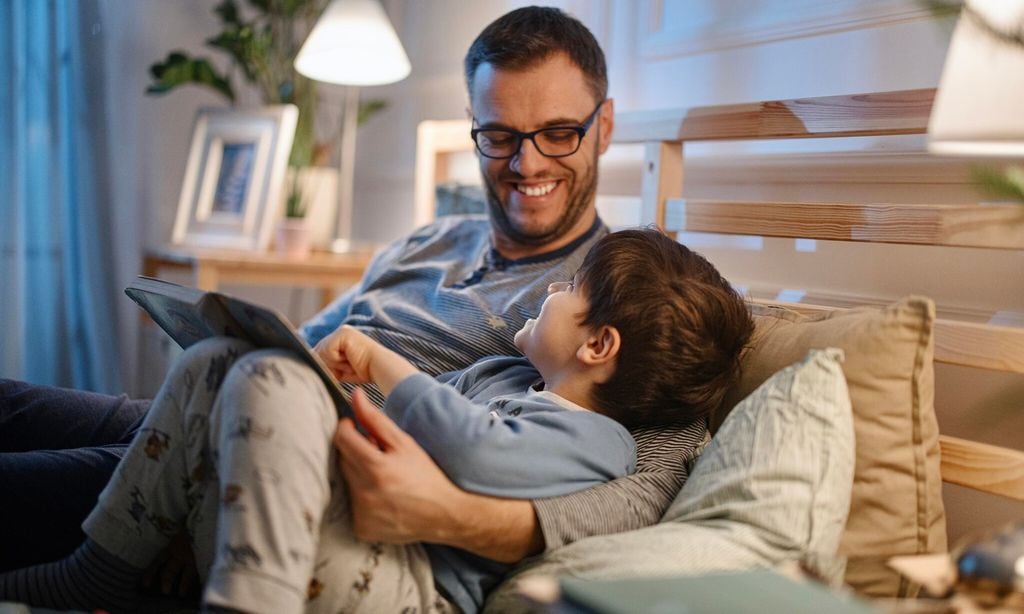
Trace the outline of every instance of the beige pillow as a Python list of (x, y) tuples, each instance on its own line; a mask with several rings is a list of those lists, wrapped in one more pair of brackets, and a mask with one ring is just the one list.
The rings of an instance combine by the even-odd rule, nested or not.
[[(856, 460), (850, 513), (838, 552), (849, 557), (846, 580), (857, 589), (870, 595), (894, 595), (899, 591), (898, 581), (878, 564), (878, 558), (896, 554), (939, 552), (946, 550), (945, 516), (942, 502), (938, 432), (934, 409), (933, 335), (934, 305), (928, 298), (909, 297), (885, 308), (862, 308), (805, 316), (785, 309), (754, 305), (756, 328), (751, 349), (744, 359), (742, 379), (724, 404), (730, 409), (778, 370), (800, 359), (812, 348), (838, 347), (847, 356), (843, 367), (852, 403), (856, 444)], [(719, 426), (728, 410), (712, 417), (712, 428)]]

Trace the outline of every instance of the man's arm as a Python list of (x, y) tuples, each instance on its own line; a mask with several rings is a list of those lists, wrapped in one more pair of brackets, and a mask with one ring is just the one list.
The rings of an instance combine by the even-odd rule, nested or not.
[(533, 501), (546, 548), (550, 550), (590, 536), (616, 533), (643, 528), (659, 521), (688, 477), (688, 466), (706, 442), (706, 421), (702, 419), (690, 425), (682, 426), (673, 425), (635, 430), (633, 434), (637, 444), (637, 472), (633, 475), (569, 495)]
[(664, 431), (657, 436), (650, 432), (635, 433), (638, 445), (638, 474), (569, 495), (533, 501), (496, 498), (468, 493), (455, 486), (414, 440), (371, 406), (361, 394), (352, 401), (362, 424), (378, 439), (388, 442), (379, 448), (370, 444), (347, 422), (340, 425), (336, 443), (341, 451), (342, 468), (349, 485), (356, 535), (363, 539), (392, 543), (429, 542), (458, 547), (488, 558), (511, 563), (587, 536), (630, 530), (655, 523), (671, 502), (686, 475), (685, 460), (690, 457), (695, 446), (703, 440), (704, 424)]

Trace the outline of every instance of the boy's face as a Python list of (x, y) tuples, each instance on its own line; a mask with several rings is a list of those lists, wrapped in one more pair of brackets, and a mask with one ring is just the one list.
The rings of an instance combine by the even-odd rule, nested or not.
[(573, 369), (577, 367), (576, 357), (577, 351), (587, 340), (589, 333), (580, 323), (588, 308), (588, 302), (581, 289), (572, 281), (550, 283), (547, 297), (537, 318), (527, 320), (522, 329), (516, 333), (514, 340), (516, 346), (530, 361), (546, 380), (557, 374), (565, 374), (567, 369)]
[[(602, 105), (576, 153), (565, 157), (553, 158), (542, 155), (531, 140), (524, 140), (518, 153), (509, 159), (495, 159), (479, 156), (481, 171), (486, 188), (492, 224), (499, 249), (554, 249), (570, 242), (589, 228), (597, 214), (594, 206), (597, 177), (597, 157), (608, 148), (614, 113), (612, 101), (607, 99)], [(522, 70), (501, 70), (485, 62), (477, 68), (470, 100), (476, 127), (505, 129), (527, 132), (547, 127), (580, 126), (594, 110), (598, 102), (590, 92), (583, 72), (564, 54), (556, 54)]]

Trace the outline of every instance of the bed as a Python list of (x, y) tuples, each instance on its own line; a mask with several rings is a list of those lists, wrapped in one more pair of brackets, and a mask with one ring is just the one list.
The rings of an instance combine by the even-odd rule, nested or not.
[[(866, 595), (906, 595), (916, 588), (877, 562), (890, 556), (945, 552), (950, 538), (970, 531), (947, 523), (946, 506), (961, 487), (982, 492), (1018, 518), (1024, 514), (1024, 451), (940, 432), (937, 405), (952, 417), (942, 420), (954, 425), (994, 419), (990, 412), (971, 417), (956, 407), (955, 391), (995, 377), (1011, 378), (1002, 403), (1016, 409), (1006, 428), (1018, 430), (1000, 441), (1020, 441), (1020, 375), (1024, 373), (1024, 330), (1019, 325), (1019, 304), (993, 314), (914, 294), (921, 286), (894, 275), (890, 287), (908, 286), (901, 300), (874, 300), (852, 293), (793, 292), (749, 278), (742, 283), (758, 325), (754, 342), (744, 361), (744, 374), (729, 403), (735, 410), (713, 417), (715, 436), (705, 455), (724, 456), (724, 431), (734, 438), (801, 403), (788, 388), (790, 405), (761, 411), (744, 401), (757, 387), (814, 348), (839, 347), (853, 425), (852, 481), (834, 488), (820, 480), (846, 477), (802, 475), (784, 463), (830, 453), (820, 440), (786, 459), (768, 458), (766, 473), (720, 461), (718, 471), (695, 486), (705, 456), (662, 523), (650, 529), (580, 541), (523, 565), (488, 603), (493, 612), (515, 608), (517, 583), (539, 575), (566, 575), (594, 579), (664, 576), (771, 565), (790, 558), (818, 558), (823, 572), (835, 561), (846, 582)], [(981, 251), (1002, 259), (1019, 276), (990, 278), (1020, 296), (1019, 259), (1024, 247), (1024, 208), (1019, 204), (944, 202), (931, 187), (908, 192), (899, 176), (921, 173), (914, 163), (864, 165), (864, 154), (839, 157), (843, 179), (832, 181), (831, 193), (813, 188), (788, 199), (765, 199), (774, 189), (751, 190), (743, 182), (718, 181), (718, 188), (700, 190), (702, 175), (719, 171), (684, 154), (709, 142), (725, 142), (727, 150), (763, 140), (859, 139), (861, 151), (865, 139), (901, 137), (921, 149), (935, 90), (922, 89), (617, 114), (614, 142), (642, 149), (642, 162), (636, 165), (639, 197), (631, 199), (639, 223), (655, 223), (670, 233), (711, 233), (740, 240), (747, 237), (848, 244), (927, 246), (916, 258), (942, 263)], [(471, 150), (468, 121), (424, 122), (418, 135), (416, 220), (431, 220), (436, 204), (434, 185), (451, 178), (459, 158)], [(772, 183), (776, 167), (738, 167), (756, 180)], [(792, 163), (815, 163), (816, 152), (780, 156)], [(804, 481), (799, 489), (749, 487), (760, 479), (776, 485)], [(725, 475), (736, 487), (727, 493), (713, 485)], [(759, 257), (771, 259), (776, 252), (765, 248)], [(774, 517), (772, 525), (759, 524), (765, 516)], [(717, 263), (732, 280), (729, 266)], [(881, 265), (898, 269), (898, 260)], [(837, 417), (845, 410), (837, 399)]]

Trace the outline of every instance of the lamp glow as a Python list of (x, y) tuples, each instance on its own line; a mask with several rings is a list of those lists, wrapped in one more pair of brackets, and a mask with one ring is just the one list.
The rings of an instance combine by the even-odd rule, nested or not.
[(383, 85), (401, 80), (410, 74), (411, 65), (394, 29), (377, 0), (333, 0), (317, 22), (296, 57), (295, 68), (299, 73), (314, 80), (334, 84), (356, 86)]
[(335, 223), (335, 238), (331, 246), (333, 252), (346, 252), (352, 248), (351, 231), (353, 204), (354, 170), (358, 108), (358, 87), (389, 84), (405, 78), (411, 71), (410, 62), (393, 27), (378, 0), (332, 0), (304, 42), (294, 62), (296, 71), (311, 79), (327, 83), (347, 86), (342, 129), (338, 208)]

